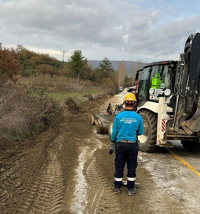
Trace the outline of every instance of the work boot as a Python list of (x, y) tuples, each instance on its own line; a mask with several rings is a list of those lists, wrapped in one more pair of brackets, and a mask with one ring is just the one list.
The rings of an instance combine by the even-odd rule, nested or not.
[(117, 194), (121, 193), (120, 192), (120, 187), (116, 186), (113, 187), (113, 192)]
[(132, 195), (136, 194), (137, 190), (135, 187), (134, 188), (128, 189), (128, 196), (134, 196)]

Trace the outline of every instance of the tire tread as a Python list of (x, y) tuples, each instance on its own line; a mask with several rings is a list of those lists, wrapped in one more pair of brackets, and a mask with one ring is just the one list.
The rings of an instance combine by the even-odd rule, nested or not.
[(157, 150), (156, 144), (157, 128), (157, 115), (154, 113), (147, 110), (143, 110), (138, 113), (147, 120), (147, 124), (151, 124), (151, 130), (149, 127), (150, 136), (148, 137), (147, 142), (143, 144), (143, 145), (139, 143), (139, 147), (140, 151), (145, 152), (151, 153), (152, 152), (156, 152)]

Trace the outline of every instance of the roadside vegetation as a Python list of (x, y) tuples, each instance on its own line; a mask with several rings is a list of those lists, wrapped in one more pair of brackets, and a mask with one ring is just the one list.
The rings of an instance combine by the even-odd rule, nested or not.
[(76, 50), (67, 62), (63, 62), (51, 57), (47, 54), (39, 54), (29, 50), (21, 45), (17, 45), (15, 49), (7, 49), (0, 47), (0, 138), (8, 140), (23, 140), (29, 137), (33, 136), (49, 127), (61, 123), (63, 116), (63, 112), (60, 105), (61, 101), (75, 106), (74, 98), (81, 102), (93, 99), (99, 95), (104, 96), (109, 95), (113, 95), (119, 91), (119, 85), (125, 87), (133, 85), (133, 77), (129, 78), (126, 74), (124, 62), (120, 63), (119, 70), (114, 70), (110, 61), (105, 57), (100, 63), (98, 68), (93, 68), (82, 54), (81, 50)]
[(50, 126), (56, 125), (62, 118), (63, 111), (60, 107), (58, 102), (57, 102), (46, 94), (41, 91), (30, 90), (26, 88), (17, 86), (17, 85), (10, 83), (1, 87), (0, 94), (0, 98), (1, 102), (0, 107), (1, 107), (0, 116), (0, 136), (5, 139), (12, 140), (22, 140), (28, 137), (33, 136), (38, 133)]

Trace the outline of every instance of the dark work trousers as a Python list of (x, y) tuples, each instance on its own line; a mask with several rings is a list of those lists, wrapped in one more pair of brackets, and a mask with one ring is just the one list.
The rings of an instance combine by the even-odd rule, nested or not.
[[(115, 175), (114, 173), (115, 180), (114, 184), (119, 187), (123, 186), (122, 185), (122, 181), (125, 164), (126, 162), (127, 164), (127, 169), (128, 173), (127, 174), (127, 178), (131, 178), (128, 180), (127, 184), (127, 188), (129, 189), (134, 187), (136, 175), (136, 170), (138, 162), (137, 163), (138, 151), (138, 143), (127, 143), (117, 142), (115, 148)], [(130, 180), (135, 180), (133, 181), (129, 181)], [(121, 178), (121, 182), (120, 180)]]

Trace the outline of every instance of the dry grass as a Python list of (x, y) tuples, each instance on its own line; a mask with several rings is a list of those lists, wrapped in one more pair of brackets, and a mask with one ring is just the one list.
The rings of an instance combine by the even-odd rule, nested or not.
[[(72, 92), (75, 93), (76, 99), (79, 95), (85, 98), (86, 95), (91, 97), (91, 99), (98, 98), (98, 96), (113, 95), (115, 91), (113, 89), (105, 88), (103, 89), (89, 81), (83, 81), (75, 79), (70, 79), (63, 76), (57, 76), (51, 77), (50, 75), (46, 74), (47, 75), (33, 76), (26, 78), (18, 77), (18, 84), (10, 83), (0, 87), (0, 138), (3, 138), (11, 140), (21, 140), (33, 135), (45, 129), (49, 126), (59, 122), (63, 116), (61, 107), (60, 106), (58, 97), (60, 92), (64, 93), (62, 100), (72, 96)], [(70, 110), (75, 108), (75, 103), (68, 101), (69, 108)], [(80, 111), (79, 106), (77, 106), (75, 110)], [(98, 91), (98, 94), (95, 92)]]
[(13, 84), (8, 84), (0, 88), (0, 137), (7, 139), (22, 139), (26, 137), (34, 134), (44, 129), (54, 122), (59, 120), (61, 118), (62, 112), (57, 103), (42, 93), (31, 92), (24, 88), (20, 88)]
[(86, 88), (96, 87), (97, 88), (96, 84), (95, 86), (91, 81), (84, 81), (77, 79), (72, 78), (68, 78), (65, 76), (52, 76), (48, 74), (44, 74), (46, 75), (37, 75), (35, 76), (33, 75), (30, 77), (25, 78), (19, 77), (18, 82), (19, 84), (28, 86), (29, 87), (35, 87), (40, 88), (46, 90), (50, 90), (54, 91), (61, 90), (76, 91), (80, 91)]

